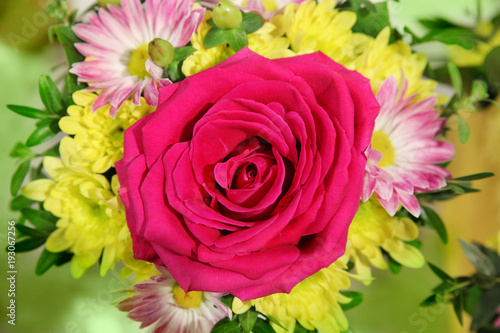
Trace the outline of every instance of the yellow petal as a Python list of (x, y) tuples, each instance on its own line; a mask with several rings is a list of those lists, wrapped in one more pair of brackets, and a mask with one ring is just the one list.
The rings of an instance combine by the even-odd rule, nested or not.
[(66, 169), (61, 160), (55, 157), (48, 156), (46, 157), (45, 157), (43, 161), (43, 165), (46, 171), (51, 178), (57, 181), (59, 177), (64, 171)]
[(61, 118), (59, 122), (59, 126), (63, 132), (67, 133), (68, 134), (76, 134), (80, 132), (85, 130), (86, 128), (82, 126), (82, 125), (78, 120), (73, 117), (66, 116), (66, 117)]
[(66, 229), (58, 229), (49, 235), (49, 236), (46, 243), (46, 247), (48, 251), (53, 252), (61, 252), (66, 250), (70, 248), (72, 244), (69, 240), (65, 237)]
[(247, 303), (242, 302), (241, 300), (236, 297), (233, 300), (232, 307), (232, 309), (235, 313), (240, 314), (241, 314), (247, 311), (252, 307)]
[(49, 179), (40, 179), (29, 183), (21, 189), (21, 194), (27, 198), (37, 201), (44, 201), (48, 198), (50, 191), (55, 184), (55, 182)]
[(86, 106), (92, 104), (97, 97), (97, 95), (91, 92), (77, 91), (72, 96), (74, 101), (77, 105)]

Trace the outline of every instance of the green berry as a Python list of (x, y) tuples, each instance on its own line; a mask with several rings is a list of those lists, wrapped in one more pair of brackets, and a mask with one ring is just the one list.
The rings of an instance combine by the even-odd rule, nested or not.
[(174, 56), (175, 50), (171, 43), (166, 40), (160, 38), (156, 38), (149, 43), (148, 51), (151, 58), (155, 64), (161, 67), (165, 67), (171, 64), (173, 60)]
[(229, 0), (220, 0), (217, 4), (213, 10), (213, 21), (218, 28), (223, 29), (230, 29), (238, 27), (242, 21), (242, 14), (240, 10)]

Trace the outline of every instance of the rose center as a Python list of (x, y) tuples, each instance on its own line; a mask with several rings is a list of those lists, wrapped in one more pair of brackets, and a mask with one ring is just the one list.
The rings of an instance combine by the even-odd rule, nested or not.
[(396, 157), (395, 149), (390, 140), (387, 134), (381, 131), (375, 131), (371, 141), (372, 149), (376, 149), (382, 153), (382, 160), (377, 164), (382, 167), (393, 165)]
[(203, 292), (197, 291), (193, 291), (186, 293), (184, 291), (179, 285), (175, 285), (173, 289), (173, 296), (174, 300), (180, 307), (185, 308), (198, 308), (204, 299)]
[(231, 188), (245, 188), (245, 186), (253, 182), (257, 176), (258, 174), (257, 166), (253, 163), (249, 163), (247, 162), (242, 166), (238, 169), (236, 173), (232, 183)]
[(146, 77), (150, 77), (150, 74), (147, 72), (145, 64), (149, 56), (148, 48), (148, 44), (143, 44), (133, 51), (130, 57), (128, 65), (129, 73), (132, 75), (137, 75), (140, 79), (144, 79)]

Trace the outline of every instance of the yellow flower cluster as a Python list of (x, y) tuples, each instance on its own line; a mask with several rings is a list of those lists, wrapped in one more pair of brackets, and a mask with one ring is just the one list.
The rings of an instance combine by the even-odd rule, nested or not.
[(309, 330), (317, 329), (322, 332), (340, 333), (349, 327), (347, 319), (340, 305), (348, 303), (352, 300), (339, 292), (350, 288), (351, 283), (350, 278), (358, 278), (347, 272), (347, 266), (348, 256), (343, 256), (327, 268), (323, 269), (296, 285), (289, 294), (283, 293), (277, 293), (261, 298), (244, 302), (235, 297), (232, 307), (235, 313), (244, 313), (254, 305), (256, 310), (277, 320), (283, 328), (273, 322), (272, 325), (277, 333), (294, 332), (297, 321), (305, 328)]
[[(392, 74), (400, 83), (405, 77), (409, 84), (407, 95), (417, 94), (416, 102), (435, 94), (434, 90), (437, 84), (434, 80), (422, 80), (423, 72), (428, 62), (425, 54), (413, 53), (408, 45), (401, 41), (390, 43), (390, 27), (385, 28), (376, 38), (360, 33), (351, 32), (356, 20), (356, 14), (352, 12), (340, 12), (335, 8), (336, 0), (324, 0), (318, 3), (314, 1), (307, 1), (300, 4), (289, 4), (282, 15), (276, 15), (267, 22), (256, 32), (249, 35), (249, 48), (259, 54), (271, 59), (287, 57), (320, 51), (350, 70), (355, 70), (371, 80), (373, 92), (377, 93), (385, 79)], [(203, 48), (203, 40), (210, 27), (207, 22), (211, 17), (211, 12), (207, 11), (204, 22), (200, 26), (191, 41), (197, 51), (184, 62), (182, 70), (185, 75), (189, 76), (216, 65), (235, 53), (227, 45), (221, 45), (209, 49)], [(439, 95), (438, 104), (446, 103), (447, 98)]]
[(124, 131), (139, 119), (154, 110), (142, 100), (142, 106), (136, 106), (128, 100), (119, 111), (115, 119), (109, 118), (109, 105), (93, 113), (90, 106), (99, 95), (79, 90), (72, 96), (76, 104), (68, 109), (69, 116), (62, 118), (59, 124), (63, 132), (74, 135), (74, 138), (68, 136), (62, 139), (59, 147), (61, 159), (50, 157), (44, 158), (43, 165), (50, 179), (35, 180), (23, 187), (22, 194), (26, 197), (43, 203), (44, 209), (58, 217), (57, 228), (49, 237), (46, 244), (47, 250), (54, 252), (69, 251), (74, 254), (71, 263), (71, 273), (76, 278), (81, 277), (86, 270), (100, 261), (100, 274), (103, 275), (121, 259), (127, 266), (122, 271), (122, 275), (129, 275), (135, 271), (137, 279), (146, 279), (158, 273), (152, 264), (138, 261), (133, 258), (130, 232), (127, 227), (123, 206), (117, 194), (119, 186), (116, 175), (109, 180), (101, 174), (109, 170), (123, 156), (123, 141)]
[[(211, 19), (212, 13), (207, 11), (203, 21), (191, 39), (191, 43), (197, 51), (186, 59), (183, 64), (182, 69), (183, 74), (187, 76), (193, 75), (216, 65), (230, 57), (234, 52), (228, 45), (221, 45), (208, 49), (203, 46), (203, 41), (207, 33), (211, 28), (207, 21)], [(285, 37), (277, 35), (275, 26), (271, 22), (266, 22), (260, 29), (248, 36), (249, 48), (259, 54), (271, 59), (287, 57), (295, 55), (295, 53), (289, 49), (289, 42)]]
[(110, 104), (92, 113), (90, 107), (98, 96), (95, 93), (79, 91), (72, 96), (76, 104), (68, 108), (68, 116), (64, 117), (60, 120), (59, 125), (62, 131), (67, 134), (74, 135), (74, 138), (68, 138), (61, 143), (70, 154), (68, 158), (72, 159), (68, 164), (77, 166), (79, 170), (86, 170), (93, 173), (103, 173), (110, 169), (123, 155), (123, 143), (124, 131), (138, 120), (147, 114), (153, 112), (154, 108), (147, 105), (144, 99), (141, 98), (141, 106), (135, 106), (130, 100), (125, 102), (114, 119), (109, 116)]
[(359, 209), (350, 226), (348, 238), (352, 246), (348, 252), (349, 257), (354, 263), (355, 271), (368, 282), (372, 279), (370, 264), (379, 269), (388, 269), (387, 264), (383, 257), (382, 250), (386, 251), (394, 260), (404, 266), (414, 268), (420, 268), (425, 264), (425, 260), (422, 254), (419, 250), (404, 242), (415, 240), (418, 236), (419, 232), (418, 228), (414, 222), (407, 218), (391, 217), (381, 205), (375, 197), (362, 204), (361, 202)]

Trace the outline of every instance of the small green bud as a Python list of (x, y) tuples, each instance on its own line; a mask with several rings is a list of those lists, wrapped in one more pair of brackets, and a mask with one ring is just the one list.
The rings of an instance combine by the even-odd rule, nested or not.
[(155, 64), (161, 67), (165, 67), (171, 64), (173, 60), (174, 56), (175, 50), (171, 43), (166, 40), (160, 38), (156, 38), (149, 43), (148, 51), (151, 58)]
[(120, 4), (121, 0), (98, 0), (98, 5), (101, 7), (105, 7), (109, 4), (111, 4), (115, 5), (120, 6)]
[(238, 27), (242, 21), (242, 14), (240, 10), (229, 0), (220, 0), (217, 4), (213, 10), (213, 21), (218, 28), (223, 29), (230, 29)]

